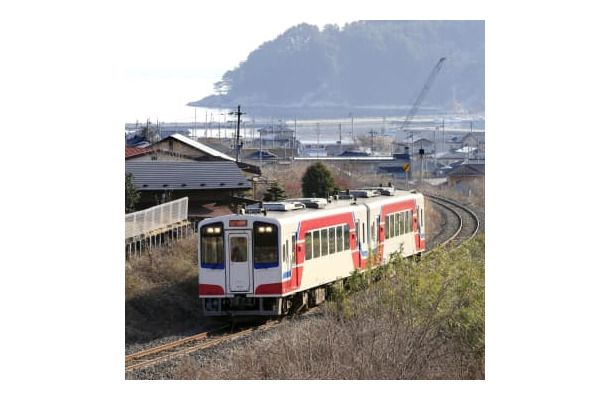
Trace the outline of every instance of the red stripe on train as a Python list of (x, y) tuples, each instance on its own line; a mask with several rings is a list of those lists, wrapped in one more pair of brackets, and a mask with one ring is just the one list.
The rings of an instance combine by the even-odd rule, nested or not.
[(217, 285), (203, 284), (199, 284), (199, 294), (200, 296), (209, 295), (223, 295), (225, 294), (223, 289), (221, 286)]

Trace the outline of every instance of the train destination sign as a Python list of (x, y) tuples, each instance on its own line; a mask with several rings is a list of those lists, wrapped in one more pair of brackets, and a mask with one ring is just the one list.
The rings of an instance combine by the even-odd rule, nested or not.
[(246, 227), (248, 222), (247, 220), (229, 220), (229, 226), (232, 227)]

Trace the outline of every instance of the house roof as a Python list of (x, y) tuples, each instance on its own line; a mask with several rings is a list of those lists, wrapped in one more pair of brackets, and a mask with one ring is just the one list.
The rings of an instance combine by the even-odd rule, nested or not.
[(143, 161), (141, 162), (125, 163), (125, 172), (133, 174), (133, 184), (141, 191), (152, 190), (195, 190), (228, 189), (246, 190), (251, 188), (251, 184), (243, 175), (235, 162), (225, 161), (193, 162)]
[(168, 140), (172, 138), (181, 142), (200, 151), (208, 154), (215, 157), (226, 160), (235, 162), (235, 159), (221, 152), (203, 144), (197, 141), (191, 139), (181, 134), (173, 134), (162, 140)]
[(448, 173), (448, 176), (485, 176), (485, 164), (463, 164)]
[(247, 155), (246, 158), (255, 160), (258, 159), (262, 158), (264, 160), (270, 160), (270, 159), (274, 160), (278, 158), (279, 157), (275, 154), (265, 150), (257, 150)]
[(143, 154), (150, 153), (153, 151), (150, 147), (145, 148), (131, 147), (125, 147), (125, 157), (126, 159), (142, 155)]

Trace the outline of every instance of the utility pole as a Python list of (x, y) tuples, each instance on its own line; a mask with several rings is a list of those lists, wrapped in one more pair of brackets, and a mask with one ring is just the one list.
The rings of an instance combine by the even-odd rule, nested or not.
[(229, 115), (237, 115), (238, 119), (237, 120), (237, 135), (235, 147), (236, 147), (236, 159), (238, 163), (239, 161), (240, 155), (240, 151), (242, 144), (241, 142), (240, 144), (240, 133), (241, 115), (247, 114), (242, 112), (241, 111), (241, 107), (239, 104), (238, 107), (237, 112), (230, 112)]

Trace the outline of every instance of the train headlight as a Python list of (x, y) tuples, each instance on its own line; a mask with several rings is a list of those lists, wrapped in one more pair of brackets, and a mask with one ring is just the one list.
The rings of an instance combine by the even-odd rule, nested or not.
[(214, 227), (213, 230), (214, 228), (214, 233), (217, 234), (219, 234), (221, 232), (221, 228), (219, 227)]

